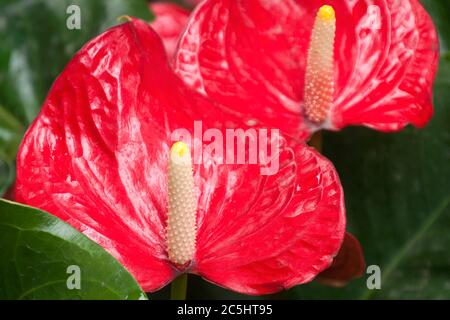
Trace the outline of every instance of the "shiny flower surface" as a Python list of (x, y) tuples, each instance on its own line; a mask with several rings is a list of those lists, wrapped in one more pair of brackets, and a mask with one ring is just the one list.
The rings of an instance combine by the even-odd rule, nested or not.
[[(205, 0), (195, 9), (182, 36), (174, 62), (175, 72), (192, 88), (241, 114), (248, 124), (259, 124), (283, 129), (286, 133), (299, 139), (306, 139), (316, 130), (324, 129), (338, 130), (349, 125), (363, 125), (382, 131), (397, 131), (410, 124), (420, 127), (424, 126), (433, 114), (431, 89), (436, 72), (439, 52), (436, 31), (430, 18), (418, 0), (332, 0), (328, 1), (318, 0), (303, 1), (289, 0), (272, 1), (258, 0)], [(333, 44), (331, 75), (331, 104), (324, 109), (319, 105), (312, 112), (308, 106), (308, 87), (318, 85), (313, 82), (308, 83), (308, 50), (316, 52), (316, 56), (322, 54), (315, 51), (319, 48), (325, 53), (329, 44)], [(333, 27), (323, 32), (315, 32), (320, 37), (314, 41), (314, 30), (319, 31), (325, 28), (315, 26), (316, 16), (322, 5), (331, 5), (335, 11), (335, 35)], [(311, 92), (320, 97), (328, 85), (321, 85)], [(310, 74), (327, 72), (319, 64)]]
[[(201, 120), (205, 129), (245, 128), (240, 119), (188, 87), (173, 72), (169, 65), (160, 37), (144, 22), (134, 19), (102, 34), (88, 43), (75, 55), (55, 82), (38, 117), (28, 131), (20, 148), (17, 160), (16, 200), (46, 210), (67, 222), (101, 245), (114, 256), (131, 272), (146, 291), (158, 290), (183, 272), (195, 273), (221, 286), (248, 294), (267, 294), (309, 281), (331, 264), (343, 241), (345, 230), (345, 214), (342, 187), (332, 164), (311, 148), (303, 144), (289, 147), (282, 137), (276, 156), (279, 160), (279, 170), (273, 175), (260, 175), (261, 164), (222, 164), (214, 154), (205, 154), (202, 162), (192, 166), (193, 182), (187, 176), (185, 186), (195, 186), (185, 196), (195, 204), (195, 245), (192, 259), (184, 264), (187, 255), (176, 260), (169, 255), (168, 240), (169, 202), (173, 203), (173, 213), (184, 202), (176, 201), (176, 181), (171, 189), (169, 158), (171, 148), (185, 157), (187, 148), (174, 146), (170, 136), (176, 129), (184, 128), (193, 133), (194, 120)], [(175, 178), (189, 171), (174, 172)], [(188, 147), (192, 150), (199, 141), (194, 141)], [(177, 232), (171, 236), (177, 241)]]

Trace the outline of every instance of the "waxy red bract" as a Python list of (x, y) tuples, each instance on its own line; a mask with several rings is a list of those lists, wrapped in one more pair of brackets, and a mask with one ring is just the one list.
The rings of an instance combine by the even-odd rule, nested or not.
[(172, 57), (175, 53), (179, 38), (187, 23), (189, 15), (189, 11), (173, 3), (163, 2), (152, 2), (148, 4), (155, 17), (155, 18), (150, 25), (156, 31), (163, 41), (167, 53), (169, 57)]
[[(38, 117), (28, 131), (18, 153), (17, 166), (16, 200), (45, 210), (64, 220), (100, 244), (123, 264), (147, 291), (157, 290), (177, 276), (180, 270), (168, 260), (165, 232), (168, 206), (167, 183), (167, 162), (171, 144), (170, 135), (175, 129), (185, 128), (192, 132), (194, 120), (202, 120), (204, 128), (232, 128), (240, 125), (238, 120), (186, 86), (170, 69), (161, 40), (144, 21), (133, 20), (107, 31), (84, 46), (73, 58), (55, 82)], [(195, 273), (219, 285), (247, 294), (262, 294), (274, 292), (309, 281), (330, 265), (343, 240), (345, 229), (345, 214), (342, 188), (332, 164), (312, 149), (303, 144), (290, 148), (283, 141), (279, 152), (280, 170), (273, 176), (261, 176), (260, 165), (220, 165), (217, 158), (207, 157), (194, 170), (197, 200), (197, 242), (195, 258), (185, 271)]]
[[(306, 1), (294, 0), (266, 1), (262, 0), (206, 0), (196, 8), (181, 39), (174, 64), (177, 73), (186, 83), (199, 92), (239, 112), (251, 124), (262, 124), (279, 128), (299, 139), (306, 139), (314, 131), (323, 128), (336, 130), (348, 125), (362, 125), (383, 131), (396, 131), (411, 123), (420, 128), (427, 123), (432, 115), (432, 84), (436, 71), (439, 53), (437, 35), (431, 19), (417, 0), (310, 0)], [(328, 120), (318, 126), (310, 123), (303, 116), (303, 98), (306, 58), (315, 15), (321, 5), (330, 4), (336, 10), (337, 27), (335, 43), (335, 96)]]

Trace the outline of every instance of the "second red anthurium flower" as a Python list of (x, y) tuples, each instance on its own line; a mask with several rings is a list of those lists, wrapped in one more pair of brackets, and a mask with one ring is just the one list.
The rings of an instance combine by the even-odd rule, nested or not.
[(193, 163), (192, 152), (200, 141), (172, 141), (172, 132), (181, 128), (193, 133), (194, 121), (201, 120), (204, 129), (212, 128), (222, 132), (229, 128), (243, 128), (239, 120), (187, 86), (173, 72), (168, 63), (160, 38), (145, 22), (133, 20), (107, 31), (87, 44), (78, 52), (55, 82), (38, 117), (28, 131), (20, 148), (17, 161), (16, 200), (45, 210), (64, 220), (100, 244), (115, 257), (131, 272), (146, 291), (156, 291), (183, 272), (195, 273), (216, 284), (245, 294), (264, 294), (279, 291), (311, 280), (331, 264), (343, 241), (345, 230), (345, 213), (342, 188), (332, 164), (313, 149), (303, 144), (291, 148), (281, 137), (276, 153), (270, 155), (279, 159), (279, 170), (271, 175), (261, 175), (262, 164), (222, 164), (218, 155), (205, 153), (200, 164)]
[(176, 72), (186, 83), (199, 92), (241, 114), (249, 125), (263, 125), (282, 129), (286, 133), (299, 139), (306, 139), (315, 131), (322, 129), (337, 130), (349, 125), (362, 125), (383, 131), (397, 131), (410, 124), (420, 127), (424, 126), (432, 116), (432, 84), (436, 73), (439, 51), (436, 31), (430, 18), (418, 0), (380, 0), (370, 1), (338, 0), (283, 0), (275, 1), (253, 0), (207, 0), (200, 3), (192, 14), (182, 35), (174, 59), (173, 65)]

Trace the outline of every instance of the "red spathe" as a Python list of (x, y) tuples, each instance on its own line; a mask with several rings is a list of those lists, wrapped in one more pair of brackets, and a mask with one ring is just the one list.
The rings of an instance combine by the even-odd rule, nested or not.
[(163, 41), (164, 46), (169, 57), (174, 56), (179, 39), (179, 38), (187, 23), (189, 15), (189, 11), (173, 3), (163, 2), (152, 2), (148, 4), (155, 18), (150, 25), (156, 31)]
[[(145, 21), (133, 20), (109, 30), (86, 44), (73, 58), (55, 82), (38, 117), (28, 131), (17, 155), (16, 200), (45, 210), (64, 220), (100, 244), (126, 267), (146, 291), (155, 291), (175, 278), (180, 271), (168, 260), (165, 231), (167, 216), (167, 166), (171, 131), (180, 128), (192, 129), (195, 120), (202, 120), (204, 127), (223, 129), (240, 126), (238, 120), (186, 86), (169, 67), (161, 40)], [(195, 258), (186, 270), (224, 287), (247, 294), (266, 294), (309, 281), (330, 265), (343, 240), (345, 229), (345, 213), (342, 188), (337, 174), (331, 163), (314, 150), (302, 144), (291, 148), (283, 141), (279, 152), (280, 170), (273, 176), (261, 176), (260, 165), (220, 165), (213, 156), (194, 166), (197, 201), (197, 242)]]
[[(432, 116), (432, 84), (436, 72), (439, 52), (437, 35), (432, 21), (418, 0), (310, 0), (306, 1), (294, 0), (266, 1), (262, 0), (206, 0), (197, 7), (189, 20), (187, 29), (181, 38), (174, 62), (176, 73), (192, 88), (240, 113), (248, 123), (255, 123), (282, 129), (286, 133), (299, 139), (307, 139), (311, 133), (322, 128), (337, 130), (348, 125), (363, 125), (382, 131), (397, 131), (410, 124), (420, 127), (424, 126)], [(335, 44), (335, 95), (329, 118), (319, 126), (310, 123), (303, 115), (303, 94), (307, 52), (316, 12), (324, 4), (332, 5), (336, 12), (337, 26)]]

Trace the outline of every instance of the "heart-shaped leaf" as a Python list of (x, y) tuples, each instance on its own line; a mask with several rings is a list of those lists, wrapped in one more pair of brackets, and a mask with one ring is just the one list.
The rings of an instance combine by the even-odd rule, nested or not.
[(147, 299), (145, 294), (131, 275), (124, 267), (100, 246), (58, 218), (37, 209), (0, 199), (0, 246), (1, 250), (0, 265), (0, 299)]

